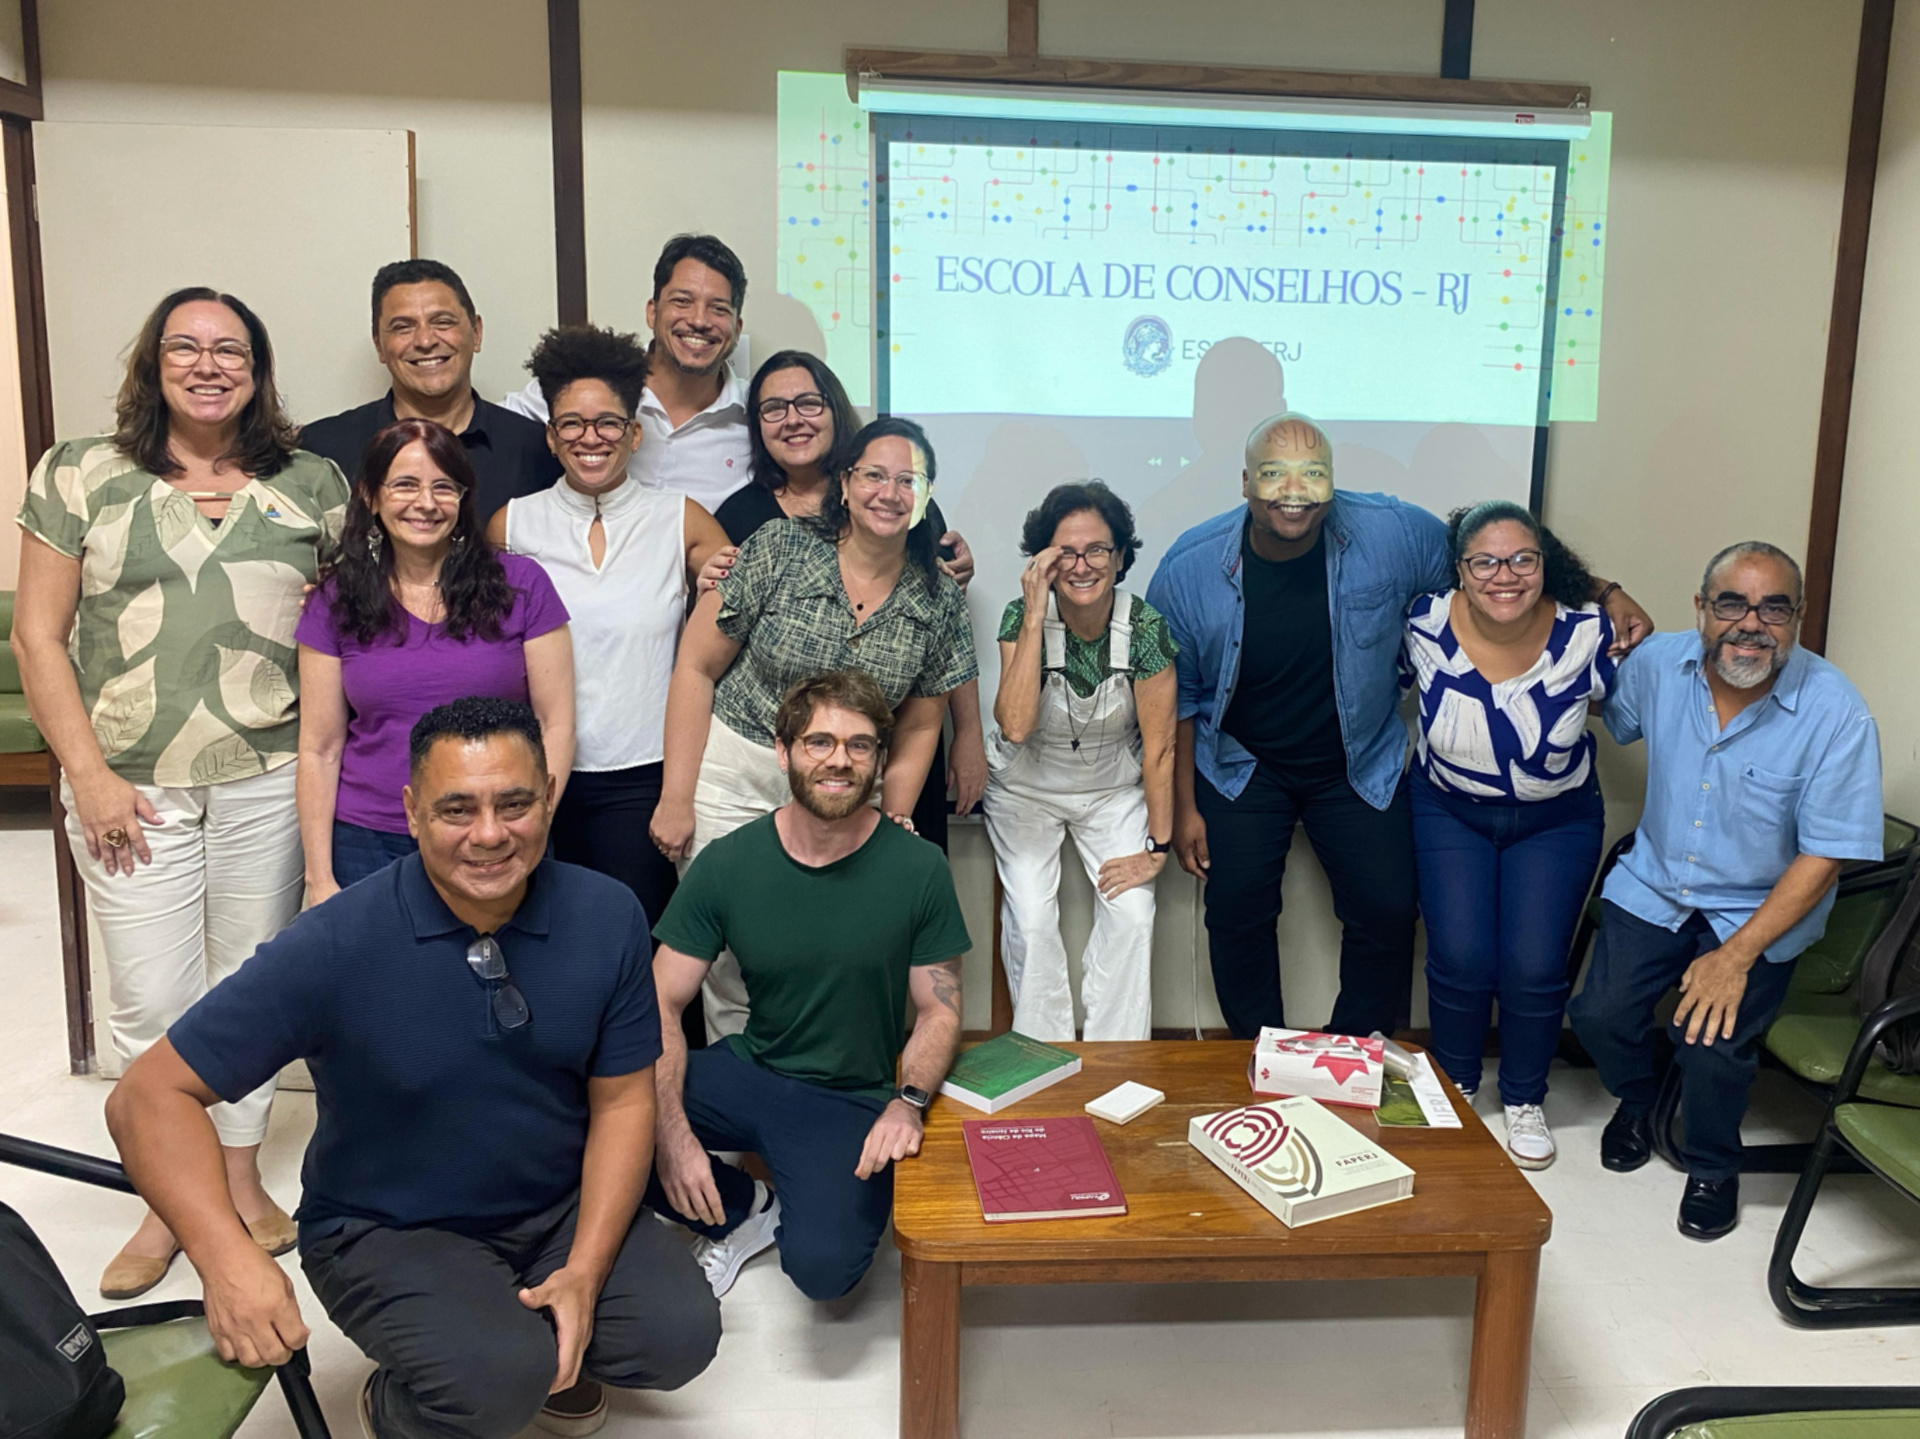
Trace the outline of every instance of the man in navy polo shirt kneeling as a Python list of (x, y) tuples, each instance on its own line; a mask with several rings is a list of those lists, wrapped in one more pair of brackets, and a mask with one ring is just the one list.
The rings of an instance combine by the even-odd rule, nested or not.
[(601, 1386), (676, 1389), (706, 1368), (719, 1342), (718, 1302), (682, 1239), (640, 1211), (655, 1133), (654, 1064), (662, 1051), (647, 922), (631, 891), (599, 874), (543, 858), (554, 797), (537, 722), (524, 703), (469, 698), (433, 710), (414, 728), (406, 810), (420, 850), (302, 915), (182, 1018), (123, 1076), (108, 1104), (108, 1124), (138, 1190), (175, 1232), (203, 1279), (209, 1328), (222, 1357), (248, 1365), (283, 1363), (308, 1337), (287, 1275), (250, 1240), (234, 1212), (206, 1105), (250, 1091), (295, 1058), (308, 1061), (317, 1094), (317, 1125), (305, 1159), (298, 1234), (303, 1266), (330, 1318), (376, 1362), (359, 1406), (368, 1439), (506, 1439), (532, 1422), (547, 1433), (591, 1434), (605, 1422)]

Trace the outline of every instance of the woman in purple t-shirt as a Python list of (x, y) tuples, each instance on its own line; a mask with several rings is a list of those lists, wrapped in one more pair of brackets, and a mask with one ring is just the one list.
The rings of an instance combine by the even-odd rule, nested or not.
[(382, 430), (370, 443), (347, 515), (339, 558), (308, 602), (297, 629), (301, 686), (298, 805), (310, 905), (414, 850), (403, 803), (411, 728), (429, 709), (460, 697), (485, 696), (529, 701), (540, 721), (556, 799), (571, 769), (574, 744), (573, 661), (567, 613), (544, 569), (530, 559), (495, 551), (484, 539), (474, 496), (474, 474), (461, 439), (433, 421), (406, 418)]

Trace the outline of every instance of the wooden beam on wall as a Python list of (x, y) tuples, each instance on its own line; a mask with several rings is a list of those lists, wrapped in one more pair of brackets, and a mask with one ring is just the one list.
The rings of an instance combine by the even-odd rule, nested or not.
[(1038, 56), (1039, 0), (1008, 0), (1008, 54), (1015, 56)]
[(46, 310), (40, 236), (35, 195), (35, 174), (31, 122), (9, 114), (0, 120), (0, 151), (3, 155), (12, 273), (14, 316), (21, 384), (25, 458), (29, 472), (54, 441)]
[(28, 120), (40, 120), (44, 118), (36, 0), (0, 0), (0, 4), (17, 4), (21, 25), (22, 53), (24, 82), (0, 79), (0, 114), (15, 116)]
[(1800, 642), (1815, 653), (1825, 653), (1868, 244), (1889, 63), (1895, 0), (1865, 0), (1863, 7), (1822, 400), (1817, 438), (1811, 511), (1805, 560), (1806, 604)]
[(558, 323), (565, 325), (584, 324), (588, 318), (584, 200), (583, 118), (579, 0), (548, 0), (550, 97), (553, 162), (557, 300)]
[(843, 54), (850, 96), (857, 99), (861, 78), (1001, 83), (1155, 91), (1167, 91), (1502, 106), (1541, 110), (1568, 109), (1587, 104), (1591, 88), (1585, 84), (1461, 79), (1448, 77), (1095, 60), (977, 53), (882, 50), (848, 47)]

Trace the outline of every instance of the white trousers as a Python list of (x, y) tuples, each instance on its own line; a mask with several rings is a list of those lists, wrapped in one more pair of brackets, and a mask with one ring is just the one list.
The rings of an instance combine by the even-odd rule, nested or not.
[[(712, 720), (694, 795), (695, 829), (691, 854), (681, 867), (682, 873), (708, 844), (783, 806), (792, 794), (773, 749), (746, 740), (717, 719)], [(725, 949), (710, 968), (703, 989), (703, 1010), (711, 1039), (741, 1033), (748, 1019), (748, 996), (736, 957)]]
[(1034, 788), (1018, 782), (1028, 767), (1016, 764), (1012, 776), (990, 778), (985, 801), (985, 820), (1003, 890), (1001, 956), (1015, 1004), (1014, 1029), (1033, 1038), (1052, 1041), (1075, 1039), (1074, 1005), (1059, 918), (1062, 844), (1071, 835), (1089, 879), (1095, 882), (1095, 922), (1082, 959), (1081, 996), (1085, 1012), (1084, 1038), (1093, 1041), (1151, 1038), (1151, 946), (1156, 896), (1152, 884), (1136, 887), (1110, 901), (1098, 895), (1097, 876), (1104, 861), (1144, 849), (1148, 823), (1144, 788), (1139, 784), (1077, 792), (1067, 785)]
[[(111, 989), (109, 1026), (116, 1052), (129, 1064), (164, 1035), (173, 1022), (298, 915), (302, 896), (304, 867), (295, 803), (295, 762), (288, 762), (260, 776), (191, 788), (136, 787), (164, 822), (144, 827), (152, 864), (135, 864), (134, 874), (109, 875), (88, 853), (69, 784), (61, 783), (68, 835), (105, 951)], [(264, 1140), (275, 1082), (271, 1081), (234, 1104), (216, 1104), (209, 1112), (223, 1146), (253, 1146)]]

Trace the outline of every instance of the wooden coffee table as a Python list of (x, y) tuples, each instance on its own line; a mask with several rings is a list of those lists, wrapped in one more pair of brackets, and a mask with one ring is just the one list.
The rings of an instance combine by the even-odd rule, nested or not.
[(1415, 1193), (1407, 1200), (1290, 1231), (1186, 1142), (1190, 1117), (1252, 1102), (1246, 1073), (1251, 1043), (1175, 1041), (1069, 1045), (1084, 1057), (1082, 1072), (993, 1117), (1078, 1115), (1086, 1102), (1129, 1078), (1166, 1092), (1167, 1101), (1124, 1127), (1094, 1121), (1130, 1207), (1124, 1217), (990, 1224), (983, 1221), (961, 1136), (961, 1121), (988, 1117), (951, 1100), (938, 1100), (929, 1114), (921, 1155), (897, 1166), (893, 1230), (902, 1258), (901, 1439), (958, 1439), (960, 1292), (965, 1285), (1264, 1281), (1470, 1275), (1478, 1279), (1465, 1430), (1468, 1439), (1522, 1439), (1540, 1250), (1551, 1232), (1551, 1213), (1487, 1129), (1447, 1087), (1466, 1124), (1459, 1130), (1379, 1128), (1367, 1110), (1333, 1109), (1416, 1171)]

